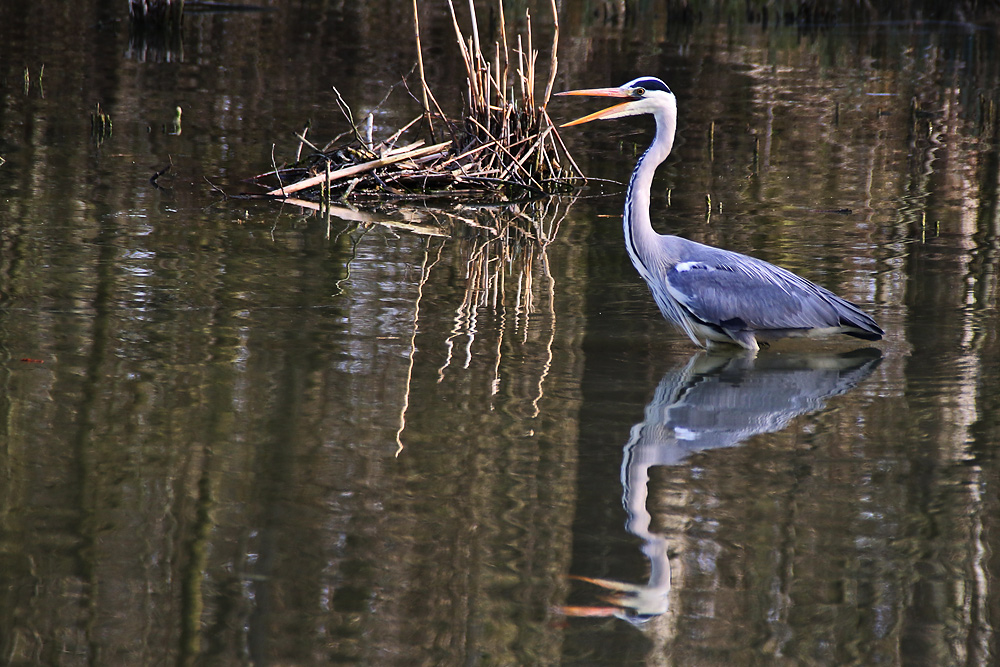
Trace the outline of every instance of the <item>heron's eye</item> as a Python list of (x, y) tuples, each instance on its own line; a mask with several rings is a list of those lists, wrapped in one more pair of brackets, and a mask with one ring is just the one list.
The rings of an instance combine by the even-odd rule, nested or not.
[(645, 95), (646, 91), (643, 87), (637, 87), (633, 89), (633, 95), (640, 97), (644, 95)]

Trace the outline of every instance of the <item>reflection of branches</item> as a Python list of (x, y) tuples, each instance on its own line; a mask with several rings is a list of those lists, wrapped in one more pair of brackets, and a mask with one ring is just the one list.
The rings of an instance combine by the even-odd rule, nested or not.
[[(547, 250), (568, 210), (568, 204), (547, 199), (524, 207), (473, 210), (471, 214), (450, 212), (445, 214), (461, 222), (474, 232), (463, 249), (465, 272), (465, 288), (461, 302), (456, 308), (451, 331), (445, 341), (446, 354), (444, 362), (438, 370), (438, 382), (443, 381), (445, 373), (453, 362), (455, 339), (466, 337), (463, 368), (468, 368), (472, 360), (472, 348), (478, 332), (478, 318), (481, 310), (493, 311), (499, 320), (490, 393), (495, 396), (499, 391), (505, 332), (509, 324), (521, 329), (520, 341), (525, 345), (528, 341), (531, 317), (538, 311), (538, 287), (535, 280), (536, 271), (541, 270), (546, 279), (548, 294), (544, 302), (551, 324), (546, 346), (546, 358), (538, 378), (536, 395), (532, 403), (534, 417), (540, 413), (539, 403), (544, 391), (544, 382), (551, 368), (556, 325), (555, 314), (555, 281), (549, 266)], [(512, 308), (514, 317), (508, 318), (508, 308)]]
[[(457, 339), (464, 338), (462, 369), (469, 370), (474, 358), (474, 347), (481, 330), (480, 317), (485, 312), (496, 317), (496, 341), (489, 345), (494, 359), (490, 381), (490, 396), (496, 396), (500, 390), (505, 338), (509, 340), (508, 327), (513, 326), (520, 343), (528, 345), (532, 318), (541, 307), (548, 312), (549, 326), (544, 345), (544, 358), (534, 383), (537, 389), (531, 402), (534, 418), (540, 414), (545, 384), (553, 363), (556, 329), (555, 306), (555, 282), (546, 252), (574, 200), (549, 199), (517, 206), (497, 207), (408, 208), (396, 210), (390, 215), (303, 201), (294, 203), (323, 218), (327, 225), (327, 238), (336, 239), (355, 229), (368, 230), (377, 225), (425, 236), (426, 242), (413, 312), (408, 360), (396, 434), (397, 456), (402, 452), (415, 360), (423, 299), (432, 268), (441, 261), (449, 243), (457, 253), (456, 264), (461, 268), (464, 286), (459, 303), (454, 307), (452, 325), (444, 341), (445, 360), (438, 370), (438, 382), (442, 382), (446, 371), (452, 367)], [(338, 294), (342, 294), (341, 284), (350, 277), (352, 264), (357, 258), (357, 242), (352, 233), (352, 247), (347, 263), (347, 277), (337, 282)], [(332, 216), (350, 223), (336, 234), (331, 234), (329, 221)], [(534, 280), (538, 270), (545, 280), (541, 282)], [(524, 372), (516, 374), (521, 380), (529, 381)], [(441, 242), (432, 241), (432, 237), (442, 238)], [(539, 293), (548, 289), (547, 297)]]
[(539, 404), (543, 394), (543, 389), (544, 381), (550, 370), (553, 358), (553, 344), (555, 339), (556, 329), (556, 321), (554, 301), (555, 281), (551, 273), (547, 254), (543, 248), (541, 259), (544, 275), (548, 278), (549, 288), (549, 292), (550, 334), (546, 344), (546, 358), (538, 383), (538, 392), (533, 403), (533, 418), (538, 416), (540, 412)]
[(416, 338), (419, 322), (420, 305), (424, 287), (430, 275), (430, 269), (440, 261), (443, 244), (438, 247), (437, 256), (433, 262), (428, 265), (430, 249), (428, 244), (425, 248), (424, 258), (421, 268), (421, 276), (418, 286), (418, 293), (415, 303), (407, 371), (402, 405), (400, 413), (399, 426), (396, 435), (397, 448), (396, 454), (397, 458), (404, 448), (401, 437), (406, 425), (405, 417), (409, 406), (410, 389), (416, 349)]

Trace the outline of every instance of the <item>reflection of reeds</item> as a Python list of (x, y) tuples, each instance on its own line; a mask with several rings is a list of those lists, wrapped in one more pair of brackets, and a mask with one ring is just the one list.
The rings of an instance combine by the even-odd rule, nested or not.
[(411, 340), (410, 362), (397, 435), (397, 456), (403, 449), (403, 436), (410, 399), (410, 381), (420, 324), (421, 300), (432, 269), (440, 262), (447, 246), (458, 242), (459, 262), (464, 268), (464, 288), (460, 302), (454, 307), (451, 330), (442, 342), (444, 359), (438, 370), (438, 382), (444, 381), (445, 374), (454, 364), (467, 371), (474, 358), (474, 347), (486, 328), (480, 325), (480, 317), (492, 314), (495, 340), (487, 342), (493, 356), (490, 396), (496, 396), (500, 392), (504, 370), (504, 342), (509, 332), (523, 344), (528, 343), (530, 332), (546, 332), (532, 340), (542, 346), (540, 362), (535, 369), (526, 371), (524, 366), (506, 372), (508, 379), (522, 386), (532, 385), (532, 417), (538, 416), (546, 382), (553, 361), (556, 330), (555, 281), (549, 267), (547, 250), (568, 210), (567, 201), (553, 200), (530, 202), (522, 208), (480, 209), (470, 212), (436, 211), (440, 227), (453, 225), (465, 230), (464, 238), (447, 237), (438, 243), (429, 238), (421, 273)]
[[(464, 34), (452, 0), (448, 3), (457, 42), (466, 69), (466, 113), (460, 123), (445, 117), (424, 78), (417, 7), (414, 0), (414, 31), (416, 35), (423, 114), (383, 141), (376, 141), (371, 135), (369, 114), (367, 134), (343, 101), (340, 105), (353, 127), (346, 144), (336, 139), (321, 150), (299, 137), (315, 151), (297, 163), (261, 175), (257, 180), (272, 183), (268, 196), (284, 198), (296, 192), (298, 197), (361, 201), (441, 198), (497, 202), (524, 201), (567, 190), (581, 174), (544, 109), (550, 95), (556, 70), (559, 25), (553, 0), (554, 29), (549, 74), (540, 105), (535, 95), (537, 52), (533, 47), (529, 14), (525, 36), (517, 35), (513, 47), (508, 42), (502, 0), (498, 0), (499, 37), (490, 54), (484, 54), (480, 43), (475, 5), (470, 2), (470, 35)], [(429, 142), (403, 138), (422, 125), (430, 131)], [(446, 129), (449, 141), (436, 142), (441, 127)]]
[[(499, 317), (492, 394), (498, 393), (502, 355), (502, 342), (508, 326), (520, 337), (522, 343), (527, 342), (532, 316), (542, 311), (551, 324), (546, 348), (548, 356), (538, 379), (538, 393), (534, 403), (541, 397), (545, 377), (551, 357), (552, 338), (555, 333), (554, 280), (549, 270), (547, 249), (567, 211), (559, 202), (534, 202), (527, 210), (514, 212), (478, 211), (474, 218), (462, 220), (471, 229), (484, 230), (464, 242), (465, 287), (461, 303), (456, 307), (451, 334), (445, 341), (446, 357), (438, 372), (440, 380), (452, 362), (455, 338), (466, 337), (466, 349), (471, 349), (478, 333), (477, 320), (481, 311), (493, 313)], [(538, 301), (539, 293), (547, 289), (548, 298)], [(537, 280), (540, 271), (545, 280), (542, 288)]]

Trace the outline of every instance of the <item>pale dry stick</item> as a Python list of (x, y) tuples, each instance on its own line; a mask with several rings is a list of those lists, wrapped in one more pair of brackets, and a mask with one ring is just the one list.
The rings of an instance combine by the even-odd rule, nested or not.
[[(454, 129), (452, 125), (447, 118), (429, 87), (427, 87), (424, 92), (428, 97), (436, 110), (437, 114), (441, 119), (448, 131), (448, 132), (452, 137), (453, 142), (457, 145)], [(408, 86), (407, 89), (409, 91)]]
[(525, 100), (525, 107), (530, 110), (534, 108), (534, 59), (533, 55), (531, 21), (530, 10), (526, 10), (526, 24), (528, 68), (527, 74), (528, 78), (528, 94)]
[(481, 68), (481, 54), (472, 51), (473, 46), (471, 37), (468, 42), (468, 46), (472, 59), (472, 64), (476, 82), (475, 86), (477, 93), (472, 110), (477, 115), (482, 115), (487, 108), (487, 100), (486, 102), (487, 92), (483, 90), (484, 83)]
[(324, 152), (317, 147), (306, 139), (305, 135), (309, 128), (306, 128), (301, 135), (297, 133), (293, 133), (295, 137), (299, 139), (300, 141), (299, 149), (296, 155), (296, 162), (298, 162), (300, 158), (300, 154), (301, 150), (303, 144), (307, 145), (311, 148), (318, 153)]
[[(332, 87), (338, 98), (338, 103), (342, 112), (351, 125), (351, 130), (340, 133), (330, 140), (320, 152), (326, 153), (333, 147), (337, 145), (341, 138), (351, 133), (359, 142), (361, 141), (357, 127), (354, 123), (352, 114), (349, 108), (343, 100), (339, 92), (336, 88)], [(388, 91), (381, 101), (372, 108), (374, 109), (380, 108), (388, 99), (396, 85), (405, 85), (405, 77), (400, 83), (389, 87)], [(412, 124), (411, 122), (407, 127)]]
[(500, 58), (500, 49), (499, 42), (494, 42), (494, 67), (496, 74), (496, 79), (495, 83), (496, 89), (497, 107), (502, 109), (505, 105), (505, 101), (501, 81), (502, 72)]
[(430, 107), (428, 101), (428, 87), (426, 82), (424, 65), (422, 55), (421, 41), (419, 24), (417, 0), (413, 0), (414, 29), (415, 35), (418, 65), (418, 69), (422, 91), (422, 104), (424, 112), (424, 117), (427, 121), (432, 141), (435, 138), (434, 129), (430, 113)]
[(483, 87), (485, 91), (485, 96), (483, 103), (482, 111), (488, 121), (492, 118), (491, 109), (493, 85), (491, 67), (490, 63), (485, 63), (480, 54), (479, 59), (481, 66), (480, 76), (483, 83)]
[[(451, 145), (449, 141), (425, 147), (407, 152), (402, 152), (386, 158), (382, 158), (340, 169), (330, 174), (330, 182), (352, 176), (408, 159), (420, 157), (437, 152)], [(287, 194), (297, 192), (319, 184), (327, 178), (324, 174), (303, 180), (288, 186), (273, 190), (267, 193), (268, 196), (287, 196)]]
[(469, 0), (469, 5), (472, 28), (472, 35), (474, 47), (474, 53), (481, 55), (481, 49), (478, 31), (478, 26), (476, 10), (474, 0)]
[[(406, 124), (389, 137), (381, 142), (381, 145), (387, 146), (387, 151), (400, 150), (394, 144), (402, 134), (416, 123), (420, 121), (422, 117), (418, 116)], [(380, 156), (384, 157), (385, 153)]]
[(523, 156), (525, 160), (530, 154), (535, 154), (537, 158), (535, 163), (536, 171), (541, 172), (542, 160), (548, 164), (550, 174), (556, 175), (557, 171), (549, 158), (544, 145), (546, 140), (554, 129), (550, 124), (537, 132), (537, 140), (534, 146)]
[(529, 89), (531, 92), (531, 101), (530, 108), (533, 112), (535, 109), (535, 99), (534, 95), (535, 83), (535, 73), (537, 60), (539, 53), (535, 50), (529, 50), (529, 76), (530, 80), (529, 85)]
[[(548, 142), (549, 148), (547, 149), (543, 146), (538, 152), (536, 163), (536, 168), (539, 172), (550, 174), (550, 178), (545, 180), (551, 180), (558, 179), (562, 169), (558, 167), (553, 162), (550, 155), (550, 151), (556, 148), (554, 144), (549, 138)], [(543, 131), (546, 135), (546, 139), (548, 139), (549, 127)], [(543, 168), (547, 168), (547, 172)]]
[(276, 164), (274, 153), (276, 144), (272, 143), (271, 157), (272, 165), (274, 173), (277, 178), (279, 182), (279, 188), (276, 192), (280, 193), (281, 197), (287, 196), (286, 191), (282, 182), (280, 174)]
[[(448, 0), (448, 4), (457, 40), (470, 85), (470, 95), (474, 98), (478, 97), (476, 90), (476, 79), (473, 72), (471, 57), (459, 25), (452, 0)], [(470, 99), (470, 108), (472, 108), (473, 99)]]
[[(414, 158), (409, 158), (405, 165), (401, 165), (415, 170), (418, 166), (426, 164), (445, 157), (450, 153), (450, 148), (436, 153), (432, 153), (422, 156)], [(427, 175), (434, 175), (440, 173), (432, 169), (424, 173)]]
[(522, 100), (526, 100), (525, 78), (524, 65), (524, 54), (520, 34), (517, 35), (517, 47), (515, 51), (518, 58), (518, 64), (517, 71), (520, 87)]
[(359, 143), (365, 145), (364, 138), (359, 134), (357, 126), (354, 120), (352, 111), (343, 98), (336, 86), (331, 86), (332, 90), (335, 92), (338, 105), (352, 127), (352, 132)]
[[(475, 61), (482, 94), (480, 113), (489, 116), (491, 86), (488, 85), (490, 81), (489, 69), (489, 65), (482, 53), (478, 27), (478, 19), (476, 10), (474, 0), (469, 0), (470, 13), (471, 19)], [(485, 86), (484, 83), (484, 74), (485, 76)]]
[(508, 45), (503, 7), (503, 0), (498, 0), (498, 11), (500, 34), (500, 40), (503, 45), (504, 54), (502, 75), (500, 78), (500, 88), (502, 93), (503, 105), (506, 106), (507, 101), (506, 94), (509, 72), (509, 49)]
[[(510, 154), (512, 162), (506, 166), (504, 173), (500, 176), (500, 180), (506, 181), (512, 179), (514, 168), (516, 167), (528, 175), (531, 180), (533, 180), (537, 187), (520, 184), (523, 187), (534, 187), (538, 192), (542, 193), (546, 192), (543, 185), (536, 179), (530, 175), (530, 172), (524, 165), (527, 161), (538, 149), (539, 145), (536, 140), (535, 144), (519, 155)], [(516, 143), (521, 144), (532, 139), (532, 137), (528, 137)]]
[(540, 109), (540, 113), (545, 120), (548, 126), (552, 128), (552, 133), (562, 149), (563, 153), (575, 170), (578, 176), (586, 178), (585, 177), (582, 171), (573, 158), (558, 132), (547, 113), (547, 111), (544, 107)]
[(347, 189), (341, 195), (339, 198), (339, 201), (346, 202), (349, 197), (359, 183), (360, 183), (362, 179), (360, 176), (351, 180), (348, 185)]
[(325, 160), (325, 173), (326, 177), (325, 184), (325, 191), (324, 196), (326, 207), (328, 211), (331, 205), (332, 196), (331, 191), (331, 169), (329, 160)]
[[(438, 167), (443, 168), (455, 162), (457, 168), (462, 175), (471, 178), (479, 177), (489, 174), (500, 174), (503, 170), (499, 168), (488, 167), (481, 163), (475, 173), (471, 173), (467, 170), (467, 166), (461, 162), (463, 159), (470, 158), (475, 154), (490, 148), (502, 148), (502, 142), (495, 137), (491, 137), (492, 140), (469, 149), (463, 153), (449, 158)], [(488, 152), (486, 156), (486, 162), (490, 163), (495, 156), (495, 152)]]
[(546, 107), (550, 99), (554, 85), (557, 69), (558, 60), (557, 53), (559, 38), (559, 23), (558, 10), (556, 0), (551, 0), (554, 29), (551, 49), (550, 70), (542, 104), (542, 108)]
[(325, 210), (324, 215), (326, 223), (326, 229), (325, 238), (328, 242), (331, 238), (332, 224), (332, 218), (331, 207), (327, 206)]
[(421, 301), (423, 296), (423, 289), (430, 275), (430, 271), (440, 260), (444, 245), (443, 242), (438, 249), (438, 255), (432, 264), (428, 265), (429, 251), (429, 246), (425, 248), (425, 253), (421, 269), (421, 279), (418, 284), (418, 291), (415, 305), (412, 332), (410, 340), (410, 347), (409, 360), (404, 389), (403, 403), (400, 414), (400, 423), (396, 435), (397, 448), (395, 455), (396, 459), (403, 450), (402, 435), (406, 426), (406, 415), (409, 405), (410, 393), (416, 348), (415, 341), (419, 326), (419, 317)]
[(297, 134), (296, 135), (300, 140), (296, 153), (295, 162), (299, 161), (301, 157), (302, 148), (304, 144), (308, 144), (312, 148), (315, 150), (315, 146), (308, 142), (305, 137), (308, 132), (309, 128), (307, 125), (302, 132), (301, 136)]
[(383, 158), (389, 158), (415, 150), (421, 147), (426, 143), (424, 139), (420, 139), (406, 146), (389, 148), (379, 157)]

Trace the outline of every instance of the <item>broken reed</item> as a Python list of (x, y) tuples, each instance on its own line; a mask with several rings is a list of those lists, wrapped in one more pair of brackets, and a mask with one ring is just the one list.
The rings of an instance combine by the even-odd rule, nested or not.
[[(533, 47), (530, 14), (526, 14), (526, 35), (517, 35), (514, 47), (509, 44), (502, 0), (498, 0), (499, 36), (488, 59), (482, 51), (474, 2), (469, 1), (471, 28), (469, 37), (463, 33), (452, 0), (448, 4), (457, 41), (466, 71), (466, 114), (459, 123), (446, 117), (423, 76), (417, 5), (414, 0), (414, 21), (424, 114), (380, 143), (363, 135), (346, 104), (338, 100), (351, 125), (353, 140), (343, 146), (332, 143), (314, 153), (293, 166), (271, 172), (280, 182), (267, 195), (282, 198), (305, 190), (299, 197), (361, 201), (368, 200), (440, 198), (497, 202), (523, 201), (569, 190), (582, 173), (569, 155), (545, 110), (556, 73), (559, 24), (554, 0), (552, 4), (554, 23), (550, 68), (541, 105), (535, 95), (538, 52)], [(432, 145), (420, 141), (397, 145), (404, 132), (412, 129), (420, 119), (426, 119)], [(434, 136), (443, 125), (451, 141), (434, 143)], [(303, 133), (299, 140), (308, 145)]]

